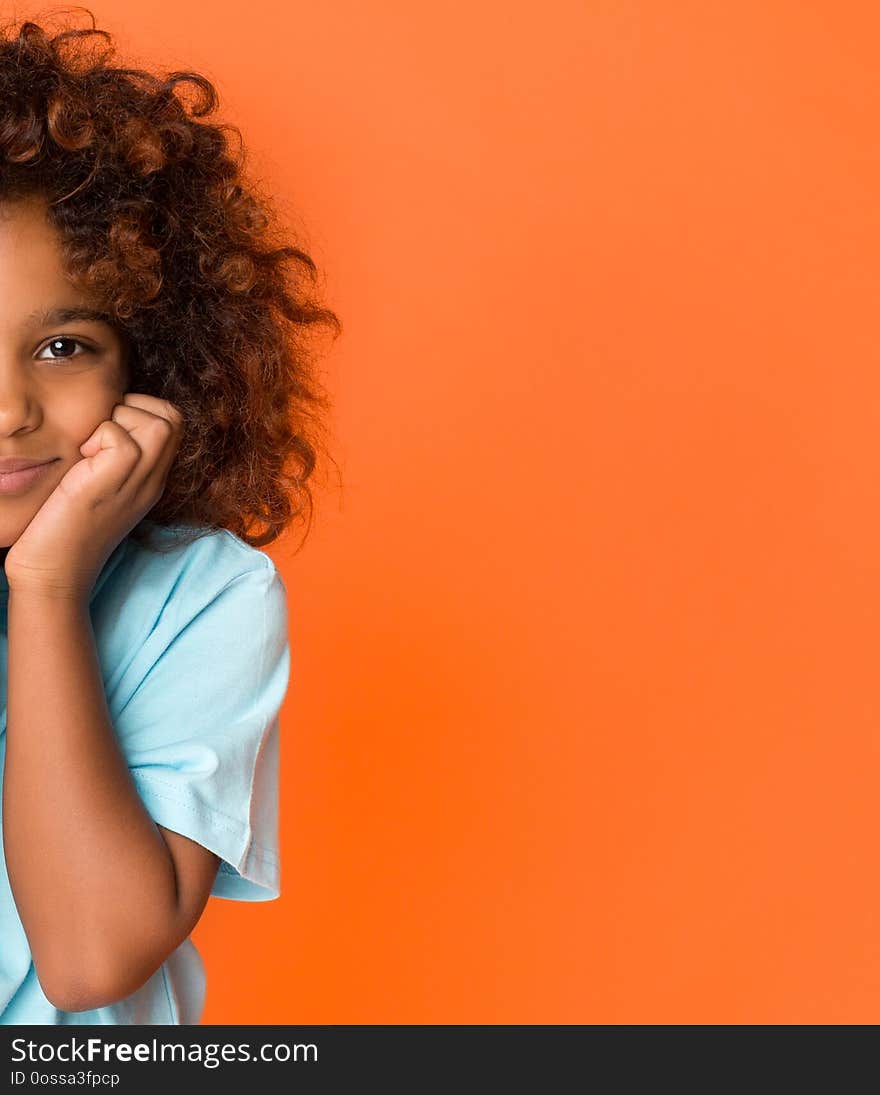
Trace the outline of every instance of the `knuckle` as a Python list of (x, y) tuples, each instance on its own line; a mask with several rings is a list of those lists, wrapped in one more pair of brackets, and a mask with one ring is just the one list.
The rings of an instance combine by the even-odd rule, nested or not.
[(174, 432), (174, 425), (166, 418), (157, 416), (151, 424), (153, 431), (165, 438)]

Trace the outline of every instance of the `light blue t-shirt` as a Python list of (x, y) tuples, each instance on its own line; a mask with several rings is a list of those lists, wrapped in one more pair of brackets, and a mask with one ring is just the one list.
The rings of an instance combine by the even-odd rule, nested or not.
[[(153, 553), (126, 537), (111, 554), (91, 591), (90, 613), (111, 721), (137, 791), (150, 817), (158, 824), (194, 840), (221, 858), (211, 896), (248, 901), (268, 901), (280, 895), (280, 866), (278, 842), (278, 714), (289, 680), (286, 588), (271, 559), (226, 530), (218, 530), (164, 554)], [(118, 1003), (87, 1012), (61, 1012), (47, 1000), (37, 979), (26, 936), (13, 899), (4, 858), (0, 878), (0, 1024), (199, 1024), (206, 990), (205, 970), (195, 945), (188, 938), (138, 991)], [(0, 781), (6, 750), (7, 636), (8, 581), (0, 564)], [(163, 528), (156, 535), (174, 543), (175, 530)]]

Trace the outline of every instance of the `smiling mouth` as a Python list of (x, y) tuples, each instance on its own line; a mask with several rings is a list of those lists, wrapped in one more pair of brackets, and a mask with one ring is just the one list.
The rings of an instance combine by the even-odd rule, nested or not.
[(59, 459), (55, 459), (39, 464), (13, 471), (6, 472), (0, 471), (0, 495), (14, 493), (26, 489), (34, 483)]

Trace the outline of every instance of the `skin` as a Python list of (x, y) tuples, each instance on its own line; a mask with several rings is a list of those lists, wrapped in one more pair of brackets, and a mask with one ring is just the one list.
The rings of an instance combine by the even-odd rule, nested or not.
[(129, 376), (125, 341), (108, 321), (84, 320), (36, 324), (31, 313), (64, 308), (97, 308), (65, 275), (60, 242), (40, 198), (0, 205), (0, 457), (20, 456), (54, 461), (35, 483), (12, 494), (0, 494), (0, 553), (9, 583), (6, 761), (3, 777), (3, 844), (10, 884), (45, 996), (63, 1011), (84, 1011), (119, 1001), (138, 989), (188, 936), (204, 909), (219, 863), (218, 857), (190, 839), (154, 824), (138, 796), (109, 718), (89, 612), (89, 597), (107, 557), (160, 498), (182, 434), (183, 420), (176, 406), (151, 396), (127, 391)]

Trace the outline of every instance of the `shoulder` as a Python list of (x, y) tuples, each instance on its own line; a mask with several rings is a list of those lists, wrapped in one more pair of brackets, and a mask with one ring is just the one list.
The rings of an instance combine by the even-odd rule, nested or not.
[(263, 630), (275, 620), (283, 630), (286, 618), (286, 588), (272, 559), (225, 529), (213, 529), (188, 542), (181, 542), (181, 527), (157, 529), (155, 538), (161, 550), (155, 550), (126, 538), (102, 574), (94, 608), (98, 615), (118, 622), (126, 618), (134, 627), (180, 630), (198, 616), (206, 614), (214, 618), (228, 618), (246, 629), (249, 624)]
[(133, 584), (136, 578), (144, 586), (173, 589), (180, 594), (200, 599), (219, 594), (225, 586), (237, 580), (251, 576), (257, 582), (280, 577), (271, 558), (225, 529), (213, 529), (188, 542), (181, 542), (180, 527), (156, 529), (155, 538), (161, 550), (154, 550), (128, 539), (119, 569), (118, 579)]

